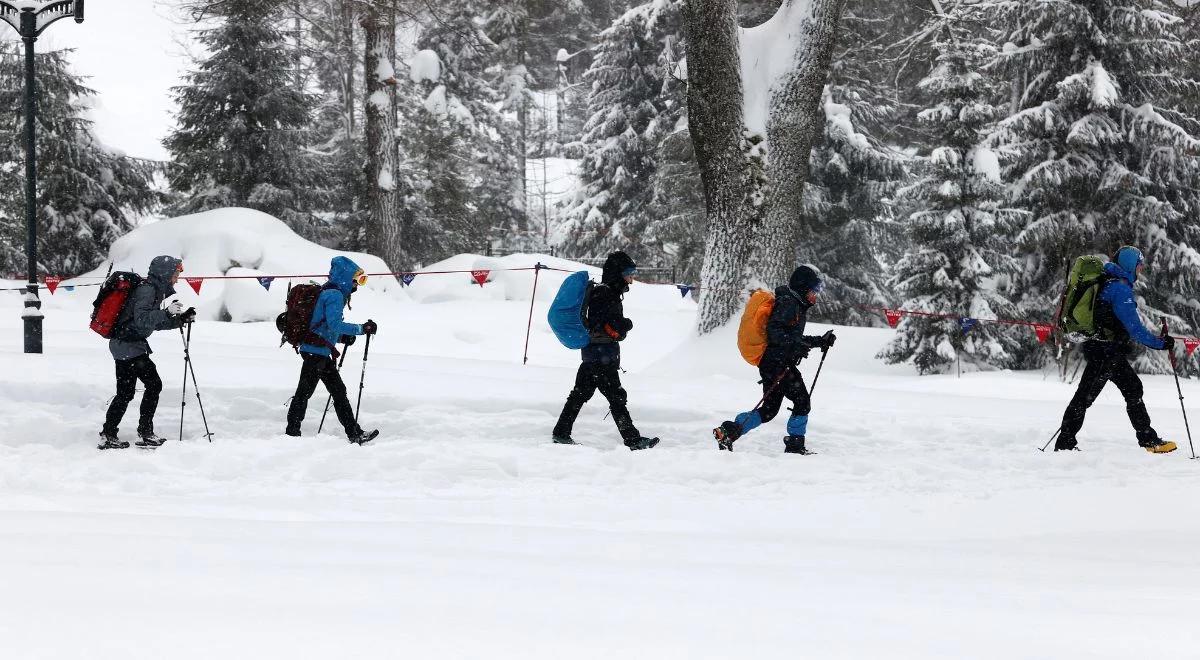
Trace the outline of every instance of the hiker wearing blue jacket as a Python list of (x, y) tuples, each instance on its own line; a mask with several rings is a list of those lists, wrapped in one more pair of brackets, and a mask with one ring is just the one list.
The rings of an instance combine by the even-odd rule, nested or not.
[(1157, 336), (1141, 323), (1132, 288), (1144, 266), (1144, 257), (1139, 249), (1124, 245), (1104, 268), (1105, 275), (1094, 309), (1094, 314), (1098, 335), (1082, 344), (1082, 351), (1087, 363), (1078, 388), (1065, 412), (1054, 451), (1077, 450), (1077, 435), (1083, 424), (1086, 412), (1109, 380), (1116, 385), (1125, 399), (1127, 412), (1140, 446), (1153, 453), (1167, 453), (1176, 449), (1176, 443), (1162, 440), (1153, 428), (1143, 398), (1143, 385), (1127, 358), (1133, 347), (1133, 341), (1155, 350), (1173, 350), (1174, 340), (1169, 336)]
[(302, 344), (298, 349), (303, 361), (299, 382), (288, 411), (286, 435), (299, 437), (308, 402), (315, 391), (318, 381), (324, 384), (332, 399), (337, 416), (345, 431), (350, 442), (361, 445), (374, 439), (378, 434), (377, 429), (365, 434), (355, 419), (355, 414), (333, 355), (336, 343), (344, 336), (371, 335), (377, 333), (377, 325), (372, 319), (360, 325), (343, 321), (343, 310), (358, 287), (367, 283), (367, 276), (353, 261), (343, 256), (332, 258), (329, 280), (324, 286), (313, 310), (309, 327), (323, 342)]

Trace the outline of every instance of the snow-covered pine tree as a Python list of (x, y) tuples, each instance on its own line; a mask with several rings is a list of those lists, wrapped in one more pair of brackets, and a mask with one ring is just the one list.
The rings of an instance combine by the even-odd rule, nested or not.
[[(124, 156), (103, 146), (92, 132), (92, 122), (86, 118), (95, 92), (87, 87), (82, 78), (71, 71), (66, 55), (71, 51), (60, 50), (36, 55), (37, 92), (38, 240), (39, 272), (71, 276), (90, 270), (104, 260), (111, 242), (134, 227), (136, 215), (153, 210), (162, 199), (152, 186), (159, 164)], [(11, 109), (0, 122), (0, 272), (25, 270), (24, 137), (25, 114), (23, 100), (24, 60), (18, 49), (0, 46), (0, 107)]]
[(1023, 221), (1023, 213), (1004, 207), (1005, 192), (995, 154), (983, 144), (985, 132), (999, 114), (988, 102), (989, 86), (979, 70), (992, 52), (986, 45), (946, 34), (937, 44), (940, 54), (932, 71), (918, 86), (931, 105), (918, 115), (932, 136), (943, 142), (925, 160), (918, 180), (901, 190), (898, 201), (911, 212), (907, 220), (910, 248), (893, 269), (892, 284), (903, 301), (902, 308), (927, 313), (956, 315), (948, 319), (914, 316), (904, 317), (893, 340), (879, 353), (889, 363), (912, 362), (922, 374), (944, 372), (960, 360), (977, 368), (1002, 368), (1014, 365), (1016, 352), (1030, 339), (1028, 331), (1021, 333), (1004, 324), (981, 323), (964, 330), (958, 318), (1015, 319), (1017, 312), (1007, 289), (1022, 266), (1008, 241)]
[[(1182, 90), (1195, 84), (1182, 69), (1194, 53), (1178, 36), (1179, 21), (1160, 3), (1151, 8), (1137, 0), (1077, 0), (1058, 2), (990, 4), (988, 18), (1003, 29), (1006, 41), (996, 61), (1000, 71), (1021, 83), (1018, 112), (1001, 122), (994, 142), (1006, 162), (1017, 204), (1032, 213), (1016, 244), (1027, 257), (1021, 284), (1020, 310), (1028, 318), (1050, 322), (1057, 309), (1069, 263), (1081, 254), (1112, 254), (1122, 243), (1139, 246), (1147, 256), (1148, 272), (1138, 287), (1146, 320), (1175, 319), (1177, 330), (1195, 333), (1200, 326), (1200, 255), (1192, 248), (1200, 237), (1194, 218), (1200, 187), (1200, 161), (1190, 154), (1198, 145), (1166, 107)], [(1170, 369), (1163, 353), (1141, 353), (1134, 365), (1145, 372)], [(1045, 351), (1030, 352), (1024, 363), (1034, 367), (1046, 358)]]
[(284, 0), (213, 0), (205, 7), (213, 23), (197, 30), (196, 36), (207, 52), (185, 77), (186, 84), (173, 89), (178, 106), (178, 126), (163, 142), (174, 158), (167, 172), (172, 188), (183, 196), (169, 211), (177, 215), (230, 206), (248, 207), (274, 215), (305, 236), (319, 239), (325, 229), (313, 213), (315, 197), (326, 189), (322, 160), (304, 148), (315, 99), (295, 85), (295, 52), (282, 31)]
[[(603, 32), (592, 63), (583, 79), (592, 87), (588, 99), (590, 118), (584, 126), (583, 150), (585, 154), (580, 166), (581, 187), (556, 234), (556, 242), (565, 255), (599, 258), (614, 250), (624, 250), (641, 263), (662, 263), (666, 258), (663, 244), (646, 232), (658, 219), (656, 206), (651, 205), (656, 168), (656, 152), (665, 132), (674, 128), (673, 122), (664, 124), (662, 114), (669, 111), (663, 92), (666, 74), (661, 58), (670, 41), (679, 31), (679, 3), (671, 0), (653, 0), (625, 13)], [(680, 116), (681, 104), (677, 103), (670, 109), (675, 117)]]

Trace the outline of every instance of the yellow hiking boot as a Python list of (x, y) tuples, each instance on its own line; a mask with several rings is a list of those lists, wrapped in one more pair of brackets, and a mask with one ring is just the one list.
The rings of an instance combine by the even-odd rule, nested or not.
[(1156, 438), (1148, 441), (1140, 441), (1139, 445), (1149, 451), (1147, 452), (1160, 454), (1174, 452), (1177, 448), (1176, 443)]

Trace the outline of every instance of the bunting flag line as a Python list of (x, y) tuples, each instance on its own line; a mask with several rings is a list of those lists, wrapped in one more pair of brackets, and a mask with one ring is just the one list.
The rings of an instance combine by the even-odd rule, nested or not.
[(1048, 324), (1034, 324), (1033, 328), (1036, 334), (1039, 343), (1045, 343), (1052, 333), (1053, 331), (1053, 326)]
[(972, 318), (964, 317), (959, 320), (960, 327), (964, 335), (970, 332), (977, 324), (979, 320)]
[(273, 277), (258, 277), (257, 280), (260, 284), (265, 290), (269, 291), (272, 283), (274, 279)]
[(202, 285), (205, 278), (194, 277), (186, 277), (185, 280), (191, 287), (198, 296)]
[(482, 287), (488, 280), (490, 274), (490, 270), (472, 270), (471, 273), (473, 279)]
[(46, 276), (44, 282), (46, 287), (52, 295), (56, 292), (55, 291), (62, 280), (62, 278), (57, 276)]
[(403, 286), (410, 286), (415, 279), (416, 275), (415, 273), (404, 273), (401, 275), (401, 279)]
[(902, 311), (891, 309), (885, 309), (884, 312), (888, 325), (895, 330), (902, 317)]
[(1200, 339), (1194, 338), (1184, 338), (1183, 342), (1185, 347), (1186, 355), (1190, 358), (1192, 356), (1198, 346), (1200, 346)]
[(692, 291), (693, 287), (689, 286), (690, 285), (678, 284), (677, 287), (681, 293), (681, 297), (686, 298), (688, 294)]

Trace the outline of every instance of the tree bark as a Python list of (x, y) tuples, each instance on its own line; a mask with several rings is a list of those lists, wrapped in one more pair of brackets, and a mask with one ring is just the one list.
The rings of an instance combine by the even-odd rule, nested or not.
[(750, 180), (744, 142), (743, 91), (741, 77), (736, 0), (686, 0), (683, 7), (684, 31), (687, 49), (689, 126), (703, 185), (707, 216), (707, 233), (704, 262), (701, 271), (701, 292), (697, 329), (702, 336), (720, 327), (737, 313), (741, 303), (752, 234), (750, 216), (746, 211)]
[(396, 125), (396, 90), (394, 82), (395, 42), (396, 27), (394, 7), (386, 0), (378, 0), (365, 5), (361, 21), (366, 34), (364, 66), (366, 86), (365, 119), (369, 205), (370, 216), (367, 227), (367, 243), (394, 270), (402, 267), (405, 258), (401, 242), (402, 230), (397, 191), (399, 185)]
[[(812, 147), (824, 130), (825, 117), (820, 106), (829, 71), (838, 26), (847, 0), (812, 0), (810, 11), (800, 25), (801, 42), (795, 54), (795, 66), (777, 82), (770, 95), (767, 128), (768, 136), (767, 175), (769, 182), (765, 220), (761, 226), (755, 241), (755, 255), (751, 262), (753, 279), (772, 285), (786, 283), (797, 262), (797, 253), (804, 228), (802, 211), (804, 187), (809, 175), (809, 161)], [(790, 6), (806, 0), (787, 0), (780, 11), (786, 11)]]

